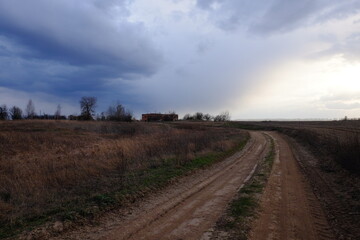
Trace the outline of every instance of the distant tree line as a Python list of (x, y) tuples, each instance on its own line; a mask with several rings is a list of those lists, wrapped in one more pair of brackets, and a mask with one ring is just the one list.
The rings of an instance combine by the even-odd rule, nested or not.
[(197, 112), (193, 114), (189, 114), (189, 113), (184, 115), (183, 120), (187, 120), (204, 121), (230, 121), (230, 117), (229, 112), (226, 111), (217, 115), (213, 116), (207, 113), (205, 114), (201, 112)]
[(61, 114), (61, 104), (57, 105), (54, 115), (42, 114), (38, 115), (35, 110), (35, 106), (32, 100), (29, 100), (24, 112), (20, 107), (14, 106), (9, 109), (5, 104), (0, 105), (0, 120), (11, 120), (34, 119), (44, 119), (63, 120), (67, 119), (72, 120), (83, 120), (85, 121), (90, 120), (113, 121), (124, 121), (129, 122), (134, 120), (132, 112), (119, 103), (109, 106), (106, 112), (96, 115), (97, 99), (96, 97), (88, 97), (84, 96), (79, 100), (81, 113), (80, 115), (70, 115), (67, 117)]
[(30, 98), (24, 112), (23, 111), (20, 107), (16, 106), (11, 107), (10, 109), (4, 104), (0, 106), (0, 120), (12, 120), (33, 119), (52, 119), (56, 120), (65, 119), (67, 118), (61, 114), (61, 106), (59, 105), (58, 104), (57, 109), (54, 115), (44, 114), (40, 115), (36, 114), (35, 107), (35, 106), (32, 100)]
[[(20, 107), (14, 106), (9, 109), (6, 105), (0, 105), (0, 120), (10, 120), (33, 119), (42, 119), (65, 120), (65, 119), (72, 120), (77, 120), (88, 121), (92, 120), (105, 121), (115, 121), (130, 122), (134, 120), (133, 114), (130, 110), (125, 108), (122, 104), (118, 103), (109, 106), (105, 112), (101, 112), (100, 114), (96, 114), (97, 101), (97, 97), (87, 96), (83, 96), (79, 102), (81, 111), (80, 115), (70, 115), (67, 117), (61, 114), (62, 109), (60, 103), (57, 107), (53, 115), (46, 114), (42, 114), (38, 115), (35, 110), (35, 105), (31, 98), (28, 102), (24, 112)], [(185, 114), (182, 120), (207, 121), (230, 121), (230, 117), (229, 112), (226, 111), (214, 116), (207, 113), (197, 112), (193, 114)], [(175, 112), (171, 112), (171, 113), (175, 114)]]

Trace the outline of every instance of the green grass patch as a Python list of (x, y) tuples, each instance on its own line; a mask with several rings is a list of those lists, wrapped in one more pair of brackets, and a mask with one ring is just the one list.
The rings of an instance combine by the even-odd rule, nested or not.
[(256, 203), (255, 199), (250, 196), (245, 196), (238, 199), (231, 204), (231, 215), (236, 218), (235, 219), (245, 216), (249, 216), (252, 212), (252, 211), (257, 205), (257, 201)]
[(257, 169), (252, 177), (244, 186), (238, 193), (237, 197), (231, 202), (229, 206), (226, 214), (218, 223), (216, 227), (218, 230), (228, 232), (235, 239), (247, 239), (247, 234), (250, 229), (249, 223), (254, 216), (259, 205), (259, 200), (262, 193), (265, 187), (267, 180), (270, 175), (275, 156), (275, 152), (274, 143), (272, 139), (270, 149), (270, 150), (263, 161), (259, 164)]

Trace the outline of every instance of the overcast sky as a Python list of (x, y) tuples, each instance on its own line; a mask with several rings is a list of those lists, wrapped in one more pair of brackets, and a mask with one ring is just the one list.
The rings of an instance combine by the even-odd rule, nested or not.
[(198, 111), (214, 114), (228, 110), (234, 119), (305, 118), (325, 118), (360, 117), (360, 0), (257, 0), (102, 0), (0, 0), (0, 104), (15, 105), (25, 108), (28, 100), (32, 99), (38, 112), (54, 113), (60, 103), (64, 114), (79, 113), (79, 99), (83, 96), (96, 96), (98, 100), (97, 112), (104, 111), (110, 103), (120, 102), (132, 110), (137, 115), (148, 112), (166, 112), (174, 110), (181, 115)]

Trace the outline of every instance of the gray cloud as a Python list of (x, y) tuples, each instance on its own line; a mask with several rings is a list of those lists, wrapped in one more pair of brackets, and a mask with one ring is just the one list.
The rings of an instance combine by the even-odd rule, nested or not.
[(344, 93), (339, 93), (326, 95), (322, 96), (319, 100), (319, 103), (323, 104), (326, 108), (331, 109), (348, 110), (359, 109), (360, 107), (360, 97), (359, 92), (353, 92), (351, 93), (348, 92)]
[(308, 18), (314, 12), (320, 7), (317, 1), (311, 0), (294, 1), (284, 0), (276, 0), (273, 4), (258, 21), (255, 21), (250, 30), (254, 32), (263, 34), (275, 32), (291, 30), (298, 26), (298, 24)]
[[(161, 57), (154, 48), (141, 24), (128, 22), (125, 1), (72, 1), (68, 0), (60, 1), (37, 0), (32, 2), (17, 0), (10, 1), (0, 0), (0, 60), (3, 67), (0, 74), (0, 85), (8, 87), (35, 89), (61, 94), (70, 90), (74, 91), (100, 89), (104, 88), (103, 79), (119, 77), (126, 77), (132, 74), (150, 75), (157, 71)], [(118, 8), (112, 8), (116, 4)]]
[(347, 110), (358, 109), (360, 108), (360, 104), (359, 102), (353, 103), (334, 102), (330, 102), (332, 103), (327, 103), (325, 106), (329, 109), (338, 109)]
[(356, 32), (358, 33), (353, 33), (343, 39), (338, 39), (334, 41), (330, 41), (328, 42), (332, 45), (329, 48), (316, 54), (316, 56), (321, 56), (319, 57), (338, 54), (342, 54), (346, 59), (351, 60), (360, 60), (360, 32)]
[[(155, 72), (156, 66), (154, 59), (158, 59), (158, 55), (146, 38), (141, 25), (127, 22), (124, 18), (127, 16), (123, 11), (117, 16), (120, 20), (112, 18), (108, 12), (103, 10), (106, 5), (103, 3), (88, 1), (51, 1), (39, 0), (31, 2), (18, 0), (11, 1), (1, 0), (0, 5), (1, 12), (0, 19), (0, 33), (15, 39), (20, 43), (31, 48), (34, 52), (34, 57), (58, 60), (73, 64), (96, 65), (112, 65), (119, 69), (119, 73), (124, 72), (141, 72), (145, 74)], [(120, 1), (120, 7), (125, 8), (124, 3)], [(100, 4), (101, 8), (96, 7)]]
[[(350, 30), (349, 21), (336, 21), (358, 12), (359, 4), (353, 0), (346, 1), (328, 0), (299, 1), (291, 0), (198, 0), (195, 9), (192, 0), (162, 0), (154, 2), (147, 1), (109, 0), (35, 0), (30, 2), (25, 0), (0, 0), (0, 86), (3, 92), (24, 92), (23, 100), (32, 94), (47, 93), (43, 101), (52, 101), (51, 96), (66, 99), (77, 104), (79, 98), (83, 95), (93, 95), (99, 97), (99, 111), (103, 110), (106, 104), (119, 100), (137, 112), (177, 110), (181, 113), (199, 111), (215, 113), (225, 110), (238, 109), (242, 100), (242, 96), (265, 83), (267, 77), (262, 74), (280, 66), (282, 62), (291, 61), (295, 59), (304, 60), (304, 56), (329, 47), (328, 54), (342, 53), (354, 57), (359, 55), (359, 36), (354, 31)], [(319, 105), (329, 104), (334, 107), (334, 103), (343, 102), (352, 104), (360, 100), (339, 98), (319, 101)], [(344, 27), (344, 32), (339, 33), (339, 26)], [(14, 94), (7, 94), (6, 99), (10, 99)], [(325, 30), (318, 31), (322, 23)], [(0, 101), (0, 105), (4, 98), (2, 94)], [(54, 101), (51, 106), (57, 106)]]
[(209, 1), (203, 0), (198, 0), (196, 5), (200, 8), (205, 10), (209, 12), (211, 20), (213, 20), (217, 26), (225, 30), (233, 30), (237, 29), (241, 27), (247, 28), (254, 20), (260, 17), (263, 13), (270, 5), (270, 1), (260, 1), (244, 0), (240, 1), (234, 0), (213, 0)]
[(337, 18), (343, 18), (359, 12), (360, 6), (359, 1), (353, 0), (347, 1), (325, 0), (305, 0), (301, 1), (291, 0), (264, 0), (260, 1), (242, 0), (213, 0), (209, 1), (203, 0), (198, 0), (196, 5), (200, 8), (209, 12), (210, 19), (214, 21), (216, 25), (225, 30), (235, 30), (239, 28), (244, 28), (253, 33), (262, 35), (289, 31), (312, 24), (324, 22), (330, 19)]
[(346, 1), (325, 1), (321, 4), (323, 4), (328, 6), (319, 14), (315, 17), (315, 21), (318, 22), (324, 22), (329, 20), (330, 19), (342, 19), (355, 14), (359, 13), (360, 9), (360, 2), (356, 0), (350, 0)]

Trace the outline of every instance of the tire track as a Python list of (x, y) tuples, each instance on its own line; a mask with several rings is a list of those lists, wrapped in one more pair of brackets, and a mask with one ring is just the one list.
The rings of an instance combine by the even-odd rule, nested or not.
[[(314, 197), (320, 201), (322, 206), (326, 211), (327, 218), (330, 224), (338, 239), (359, 239), (360, 235), (359, 227), (360, 215), (352, 215), (350, 211), (359, 209), (360, 204), (349, 196), (349, 192), (354, 191), (360, 187), (356, 185), (356, 181), (347, 180), (343, 173), (328, 173), (321, 170), (319, 166), (319, 160), (293, 140), (290, 138), (290, 142), (294, 150), (295, 157), (303, 173), (306, 177), (308, 184), (314, 191)], [(342, 179), (342, 181), (347, 181), (346, 188), (336, 183), (336, 179)], [(342, 192), (338, 190), (343, 189)]]
[(99, 226), (88, 226), (64, 235), (56, 239), (171, 239), (207, 239), (207, 232), (215, 223), (237, 191), (244, 181), (251, 175), (258, 162), (266, 153), (269, 144), (264, 135), (259, 132), (250, 132), (251, 137), (244, 149), (230, 157), (206, 169), (198, 171), (191, 175), (185, 177), (178, 182), (160, 192), (133, 209), (129, 209), (129, 213), (124, 216), (116, 215), (106, 217), (99, 224)]
[(261, 210), (259, 218), (254, 222), (250, 235), (250, 239), (279, 239), (283, 240), (292, 239), (321, 240), (328, 240), (335, 239), (320, 204), (306, 180), (300, 169), (289, 145), (280, 134), (273, 132), (268, 133), (275, 140), (276, 156), (272, 172), (262, 198), (261, 203)]
[(264, 155), (268, 143), (264, 137), (259, 133), (251, 133), (252, 141), (250, 146), (245, 153), (240, 156), (235, 158), (228, 166), (220, 170), (198, 185), (192, 187), (189, 191), (185, 192), (162, 207), (160, 209), (156, 208), (144, 215), (140, 216), (125, 226), (117, 229), (102, 238), (103, 239), (198, 239), (213, 225), (224, 210), (228, 202), (232, 199), (238, 188), (248, 176), (256, 165), (258, 160)]

